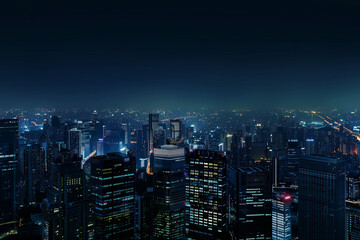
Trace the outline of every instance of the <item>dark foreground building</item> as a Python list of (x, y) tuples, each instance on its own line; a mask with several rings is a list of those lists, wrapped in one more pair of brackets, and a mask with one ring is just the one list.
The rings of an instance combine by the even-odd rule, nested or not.
[(346, 218), (347, 240), (351, 240), (360, 239), (360, 202), (356, 201), (346, 201)]
[(80, 167), (81, 159), (76, 156), (69, 158), (70, 152), (65, 151), (61, 152), (62, 156), (67, 155), (67, 157), (60, 157), (51, 165), (54, 171), (53, 176), (53, 186), (47, 191), (47, 196), (43, 201), (41, 205), (42, 219), (42, 238), (48, 240), (68, 240), (72, 239), (83, 240), (88, 239), (89, 233), (88, 224), (89, 220), (88, 215), (88, 209), (87, 192), (85, 180), (85, 175), (83, 171)]
[(229, 168), (228, 174), (229, 194), (230, 232), (234, 239), (272, 239), (272, 195), (271, 176), (269, 171), (262, 167), (248, 166), (250, 167)]
[(18, 146), (18, 119), (6, 119), (4, 120), (0, 120), (0, 235), (11, 230), (14, 230), (15, 225), (16, 209), (15, 211), (16, 203), (15, 199), (16, 194), (15, 189), (17, 180), (18, 160), (17, 162)]
[(131, 154), (126, 155), (118, 153), (110, 153), (105, 155), (95, 157), (91, 159), (91, 196), (93, 212), (94, 226), (94, 239), (122, 239), (126, 240), (130, 239), (134, 239), (134, 211), (135, 189), (135, 157)]
[(299, 165), (299, 217), (300, 239), (313, 240), (334, 240), (345, 239), (345, 184), (344, 161), (338, 159), (314, 156), (300, 158)]

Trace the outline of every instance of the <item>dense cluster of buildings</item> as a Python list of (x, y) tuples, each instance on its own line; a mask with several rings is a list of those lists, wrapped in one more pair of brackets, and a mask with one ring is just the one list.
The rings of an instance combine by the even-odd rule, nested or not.
[(111, 119), (100, 119), (96, 110), (89, 120), (63, 120), (54, 114), (42, 124), (41, 129), (23, 132), (18, 118), (0, 120), (0, 237), (11, 239), (42, 239), (46, 240), (87, 239), (272, 239), (280, 240), (301, 239), (307, 240), (318, 239), (360, 239), (360, 178), (358, 149), (360, 145), (355, 135), (329, 124), (318, 127), (313, 125), (307, 126), (286, 114), (264, 118), (252, 117), (228, 128), (219, 128), (217, 115), (208, 115), (209, 125), (198, 120), (199, 127), (189, 121), (178, 119), (161, 120), (161, 114), (149, 114), (146, 123), (134, 127), (129, 121), (115, 121)]

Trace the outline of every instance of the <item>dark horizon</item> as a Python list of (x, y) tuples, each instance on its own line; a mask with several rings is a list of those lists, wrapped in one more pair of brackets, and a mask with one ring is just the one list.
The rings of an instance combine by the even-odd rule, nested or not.
[(250, 3), (193, 3), (189, 4), (163, 3), (116, 3), (112, 2), (97, 4), (93, 2), (64, 4), (46, 2), (5, 1), (1, 2), (0, 75), (2, 86), (0, 90), (0, 100), (10, 107), (129, 107), (151, 109), (159, 107), (172, 108), (195, 108), (206, 107), (210, 108), (263, 107), (359, 107), (357, 90), (360, 86), (358, 65), (360, 52), (360, 19), (359, 13), (360, 4), (354, 1), (298, 1), (292, 2), (280, 1), (273, 3), (261, 1)]

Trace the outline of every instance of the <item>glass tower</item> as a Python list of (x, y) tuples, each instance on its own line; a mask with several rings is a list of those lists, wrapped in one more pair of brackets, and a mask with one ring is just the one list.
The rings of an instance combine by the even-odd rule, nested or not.
[(72, 158), (68, 158), (70, 151), (63, 151), (59, 154), (65, 156), (64, 158), (58, 158), (52, 167), (54, 169), (53, 186), (47, 191), (47, 196), (43, 201), (41, 205), (42, 219), (42, 239), (51, 240), (68, 240), (72, 239), (83, 240), (88, 238), (88, 207), (85, 175), (80, 166), (81, 162), (81, 159), (75, 156)]
[(223, 152), (219, 152), (204, 150), (196, 150), (193, 152), (187, 152), (186, 157), (186, 236), (195, 239), (223, 239), (226, 234), (226, 157)]
[(272, 239), (272, 193), (271, 176), (269, 171), (262, 167), (250, 166), (249, 167), (229, 168), (228, 172), (229, 194), (229, 207), (230, 233), (236, 239)]
[(291, 210), (290, 208), (292, 200), (292, 196), (288, 193), (282, 193), (280, 194), (276, 194), (272, 202), (272, 239), (275, 240), (291, 240), (292, 238), (291, 223)]
[(346, 221), (347, 235), (346, 240), (351, 240), (360, 239), (360, 202), (356, 201), (346, 201)]
[(134, 216), (135, 194), (135, 156), (129, 153), (128, 155), (117, 153), (110, 153), (105, 155), (95, 157), (91, 159), (91, 193), (94, 223), (94, 233), (95, 239), (122, 239), (126, 240), (130, 239), (134, 239)]
[(300, 238), (309, 240), (322, 239), (332, 240), (339, 239), (345, 239), (345, 184), (344, 161), (339, 159), (316, 156), (300, 157), (299, 166), (299, 218)]
[(0, 120), (0, 194), (0, 235), (5, 232), (10, 230), (14, 230), (15, 225), (16, 209), (16, 190), (15, 188), (16, 184), (18, 164), (17, 160), (18, 148), (18, 119), (6, 119), (4, 120)]
[(164, 145), (159, 148), (154, 148), (154, 196), (154, 239), (181, 239), (184, 234), (185, 199), (185, 156), (184, 149), (173, 145)]

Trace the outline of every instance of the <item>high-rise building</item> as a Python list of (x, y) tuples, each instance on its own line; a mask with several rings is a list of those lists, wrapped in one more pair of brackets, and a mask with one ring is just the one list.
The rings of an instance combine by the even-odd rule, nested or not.
[(98, 140), (96, 144), (96, 152), (97, 150), (96, 154), (97, 156), (102, 155), (104, 155), (104, 140), (105, 139), (102, 138), (98, 139)]
[(125, 147), (119, 136), (114, 134), (115, 135), (111, 134), (112, 135), (108, 135), (103, 138), (102, 146), (103, 150), (103, 154), (111, 153), (116, 152), (120, 152), (123, 147)]
[(159, 128), (159, 114), (149, 114), (149, 119), (148, 132), (148, 140), (147, 138), (148, 143), (148, 147), (149, 151), (154, 148), (154, 140), (155, 130), (156, 132)]
[(278, 174), (279, 180), (279, 185), (291, 186), (292, 185), (297, 185), (298, 179), (298, 170), (299, 158), (301, 157), (302, 153), (302, 152), (297, 139), (290, 139), (288, 142), (286, 149), (286, 154), (285, 158), (279, 158), (278, 165), (279, 163), (279, 176)]
[(153, 136), (154, 136), (153, 143), (154, 144), (153, 147), (156, 148), (154, 147), (159, 147), (166, 144), (166, 128), (165, 130), (164, 126), (160, 126), (158, 130), (155, 130)]
[(44, 129), (44, 130), (47, 134), (49, 141), (53, 144), (55, 144), (59, 142), (63, 142), (65, 139), (64, 140), (65, 134), (65, 128), (64, 124), (62, 124), (59, 116), (54, 115), (54, 116), (51, 117), (51, 125), (47, 127), (46, 126), (45, 124)]
[(65, 240), (76, 239), (81, 240), (88, 239), (89, 234), (88, 223), (89, 220), (88, 215), (89, 213), (88, 208), (87, 191), (84, 172), (81, 168), (81, 159), (75, 156), (71, 157), (70, 151), (60, 151), (60, 156), (55, 163), (53, 163), (53, 187), (47, 191), (47, 196), (43, 201), (41, 206), (42, 214), (42, 238), (45, 240)]
[(284, 176), (284, 171), (287, 169), (284, 169), (286, 165), (286, 156), (285, 152), (281, 151), (275, 151), (274, 154), (272, 161), (272, 180), (275, 187), (282, 186), (284, 185), (284, 180), (283, 182)]
[(90, 150), (91, 152), (97, 149), (97, 143), (98, 139), (103, 138), (104, 136), (104, 126), (102, 122), (98, 120), (93, 120), (90, 125), (90, 127), (89, 129), (91, 137), (90, 142)]
[(299, 221), (300, 239), (305, 239), (309, 240), (318, 239), (325, 239), (329, 240), (336, 239), (345, 239), (345, 184), (344, 161), (339, 159), (316, 156), (311, 156), (307, 157), (301, 157), (299, 163)]
[(6, 119), (4, 120), (0, 120), (0, 187), (1, 191), (0, 198), (0, 234), (10, 230), (14, 230), (14, 222), (16, 215), (16, 188), (18, 169), (18, 163), (17, 159), (18, 149), (18, 119)]
[[(245, 155), (244, 159), (244, 163), (248, 165), (251, 164), (253, 164), (252, 157), (252, 147), (253, 143), (252, 140), (252, 136), (248, 134), (250, 134), (249, 132), (245, 137), (245, 141), (244, 139), (245, 145), (245, 152), (244, 150)], [(241, 165), (239, 166), (243, 166), (245, 165)]]
[(25, 183), (26, 188), (24, 192), (25, 196), (24, 195), (25, 203), (33, 203), (38, 200), (42, 201), (37, 196), (38, 190), (36, 186), (40, 186), (40, 182), (45, 176), (45, 165), (46, 167), (45, 150), (38, 144), (32, 144), (34, 145), (29, 144), (24, 151), (24, 170), (23, 179)]
[(227, 233), (226, 224), (226, 157), (224, 152), (217, 152), (205, 150), (196, 150), (192, 152), (187, 150), (186, 155), (186, 229), (186, 236), (192, 239), (224, 239)]
[(130, 124), (128, 123), (122, 123), (121, 126), (122, 130), (124, 130), (124, 144), (127, 146), (129, 146), (130, 142)]
[(229, 198), (229, 210), (230, 234), (236, 239), (272, 239), (272, 194), (271, 175), (269, 171), (262, 167), (250, 166), (237, 168), (229, 167), (228, 172)]
[(287, 144), (288, 138), (287, 128), (283, 126), (278, 126), (276, 130), (272, 135), (273, 135), (273, 149), (276, 150), (280, 150), (280, 151), (284, 149), (285, 148)]
[(305, 151), (306, 155), (311, 155), (315, 154), (315, 143), (314, 139), (310, 138), (312, 139), (306, 139), (305, 146)]
[(81, 147), (82, 146), (81, 141), (82, 137), (81, 136), (81, 130), (80, 130), (76, 128), (72, 128), (74, 129), (69, 130), (69, 138), (68, 142), (69, 146), (68, 148), (71, 152), (74, 155), (78, 155), (76, 156), (81, 157), (82, 154)]
[(135, 183), (135, 156), (129, 153), (127, 155), (118, 153), (110, 153), (105, 155), (95, 157), (91, 159), (91, 199), (93, 211), (94, 231), (94, 239), (134, 239), (134, 217)]
[(143, 131), (140, 129), (136, 129), (132, 132), (131, 133), (131, 138), (130, 145), (129, 149), (138, 157), (143, 158), (149, 157), (144, 154), (144, 146)]
[(194, 127), (187, 127), (186, 130), (185, 137), (189, 143), (193, 143)]
[(346, 201), (346, 238), (347, 240), (351, 240), (360, 239), (360, 202), (358, 201)]
[(292, 233), (291, 214), (291, 210), (290, 208), (292, 200), (292, 196), (288, 193), (276, 193), (272, 202), (272, 239), (275, 240), (291, 240), (292, 238)]
[(154, 203), (154, 239), (180, 239), (184, 234), (185, 199), (185, 154), (184, 149), (173, 145), (164, 145), (159, 148), (154, 148), (154, 190), (153, 195)]
[[(155, 146), (159, 147), (162, 143), (162, 141), (158, 138), (162, 138), (165, 134), (166, 137), (166, 132), (163, 133), (162, 131), (158, 131), (159, 129), (159, 114), (149, 114), (149, 120), (148, 124), (143, 124), (143, 130), (144, 150), (144, 157), (149, 157), (150, 161), (149, 162), (149, 171), (152, 172), (154, 166), (151, 155), (153, 154), (153, 150), (154, 146)], [(154, 140), (156, 136), (158, 141)], [(158, 144), (159, 146), (156, 145)]]
[(358, 174), (347, 174), (346, 177), (346, 198), (349, 200), (359, 200), (360, 198), (360, 175)]
[[(90, 155), (91, 151), (91, 135), (90, 126), (87, 126), (82, 129), (81, 130), (81, 153), (80, 153), (83, 159)], [(89, 125), (91, 124), (89, 123), (88, 123)]]
[(222, 138), (222, 134), (220, 131), (212, 130), (211, 130), (209, 134), (206, 135), (205, 144), (206, 149), (214, 151), (224, 151), (224, 143), (222, 142), (223, 136)]
[(178, 119), (172, 119), (174, 120), (170, 120), (170, 137), (173, 141), (177, 141), (181, 139), (182, 137), (182, 121)]
[(225, 150), (229, 152), (231, 152), (232, 139), (233, 135), (231, 134), (227, 134), (225, 138)]
[(152, 186), (153, 175), (147, 174), (146, 169), (145, 163), (144, 166), (138, 169), (136, 175), (136, 196), (137, 200), (136, 205), (136, 214), (137, 220), (135, 221), (136, 225), (136, 232), (138, 239), (148, 240), (152, 239), (153, 233), (153, 184)]
[(244, 137), (242, 131), (239, 130), (232, 135), (231, 148), (231, 155), (229, 165), (235, 168), (242, 166), (247, 166), (248, 164), (245, 160), (245, 146)]

